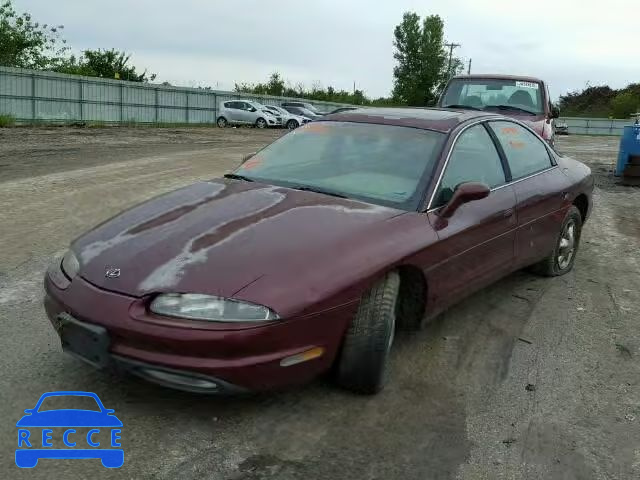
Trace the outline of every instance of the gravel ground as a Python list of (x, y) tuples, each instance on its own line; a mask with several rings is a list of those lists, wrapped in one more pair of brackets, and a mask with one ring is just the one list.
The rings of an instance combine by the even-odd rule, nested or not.
[[(640, 277), (640, 189), (617, 186), (610, 173), (617, 151), (617, 138), (572, 136), (560, 139), (558, 149), (590, 164), (597, 176), (594, 212), (584, 231), (574, 271), (563, 277), (546, 280), (521, 271), (474, 295), (440, 317), (416, 336), (399, 335), (392, 353), (392, 379), (386, 390), (374, 397), (359, 397), (340, 391), (323, 378), (303, 388), (245, 398), (221, 399), (176, 392), (133, 380), (98, 372), (61, 352), (59, 342), (43, 313), (41, 279), (51, 257), (64, 251), (72, 238), (104, 219), (137, 202), (194, 181), (211, 178), (231, 169), (245, 155), (280, 134), (246, 129), (120, 129), (19, 128), (0, 130), (0, 346), (2, 357), (0, 381), (0, 478), (122, 478), (297, 479), (301, 478), (420, 479), (640, 479)], [(44, 391), (81, 390), (96, 392), (123, 422), (124, 467), (106, 471), (97, 460), (42, 460), (34, 470), (19, 470), (12, 461), (17, 435), (15, 423)]]

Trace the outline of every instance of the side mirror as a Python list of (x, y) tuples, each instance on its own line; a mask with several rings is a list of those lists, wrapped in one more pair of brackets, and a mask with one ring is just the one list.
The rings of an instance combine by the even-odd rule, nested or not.
[(466, 182), (459, 185), (455, 190), (450, 200), (438, 213), (439, 216), (446, 219), (451, 217), (460, 206), (466, 203), (486, 198), (490, 193), (490, 188), (485, 184), (477, 182)]
[(560, 114), (560, 111), (558, 107), (554, 106), (551, 109), (551, 118), (559, 118)]
[(255, 112), (257, 111), (255, 107), (251, 107), (249, 111), (251, 112)]
[(25, 408), (24, 413), (28, 414), (32, 414), (34, 410), (35, 409), (26, 409)]
[(257, 152), (252, 152), (248, 154), (245, 154), (242, 158), (241, 164), (242, 163), (243, 163), (255, 156)]

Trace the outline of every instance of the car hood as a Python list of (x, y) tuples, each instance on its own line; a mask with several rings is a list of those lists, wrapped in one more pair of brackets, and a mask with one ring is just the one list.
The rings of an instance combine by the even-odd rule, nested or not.
[[(286, 270), (293, 275), (317, 262), (335, 261), (341, 246), (360, 237), (365, 241), (369, 230), (378, 224), (406, 212), (361, 202), (314, 193), (250, 182), (221, 179), (208, 182), (200, 182), (156, 198), (133, 208), (105, 222), (72, 243), (72, 248), (80, 262), (79, 275), (96, 286), (112, 291), (140, 297), (153, 292), (196, 292), (229, 297), (263, 276)], [(106, 278), (107, 268), (118, 268), (120, 275), (116, 278)]]
[(21, 427), (120, 427), (124, 424), (115, 416), (100, 412), (95, 411), (71, 409), (60, 409), (34, 413), (24, 416), (17, 422), (16, 426)]

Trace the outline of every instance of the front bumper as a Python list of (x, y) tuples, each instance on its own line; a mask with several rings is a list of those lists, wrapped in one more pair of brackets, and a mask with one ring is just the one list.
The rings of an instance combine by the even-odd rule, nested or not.
[[(79, 276), (66, 285), (51, 280), (58, 274), (54, 266), (45, 277), (45, 309), (52, 324), (58, 332), (58, 316), (68, 314), (80, 322), (105, 328), (109, 335), (108, 353), (111, 360), (109, 367), (130, 372), (152, 382), (184, 390), (214, 393), (235, 393), (266, 390), (304, 383), (330, 368), (336, 357), (343, 335), (358, 305), (349, 304), (324, 313), (249, 327), (231, 326), (226, 330), (219, 324), (184, 321), (184, 327), (173, 322), (167, 322), (147, 312), (145, 300), (99, 289)], [(290, 366), (281, 366), (282, 360), (317, 347), (324, 348), (323, 356)], [(207, 382), (215, 384), (213, 388)]]

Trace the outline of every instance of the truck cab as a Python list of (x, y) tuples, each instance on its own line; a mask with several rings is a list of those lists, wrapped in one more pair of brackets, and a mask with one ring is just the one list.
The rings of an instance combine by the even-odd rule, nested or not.
[(445, 88), (438, 102), (438, 106), (444, 108), (472, 109), (499, 113), (505, 115), (510, 116), (527, 124), (547, 142), (553, 146), (555, 139), (555, 135), (553, 122), (559, 115), (559, 110), (551, 104), (548, 88), (544, 81), (532, 77), (486, 74), (480, 75), (462, 75), (451, 78)]

